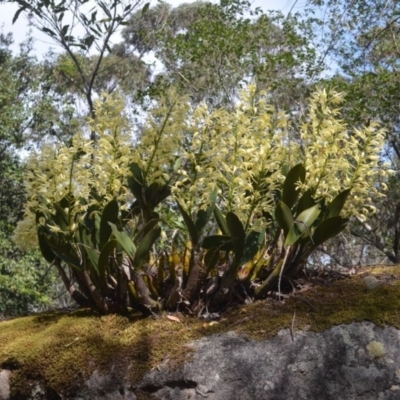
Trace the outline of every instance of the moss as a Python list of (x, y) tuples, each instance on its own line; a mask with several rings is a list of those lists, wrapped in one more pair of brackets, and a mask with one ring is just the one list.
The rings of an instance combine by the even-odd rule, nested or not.
[[(229, 309), (216, 324), (177, 314), (181, 322), (170, 321), (165, 314), (156, 319), (144, 319), (138, 315), (122, 316), (100, 316), (84, 310), (69, 313), (53, 312), (20, 318), (0, 323), (0, 367), (14, 370), (12, 377), (12, 395), (22, 397), (30, 391), (29, 383), (39, 380), (45, 382), (45, 386), (65, 395), (72, 395), (95, 370), (106, 374), (114, 367), (115, 376), (126, 379), (134, 385), (140, 381), (145, 372), (155, 368), (167, 359), (170, 366), (179, 366), (183, 360), (189, 356), (191, 349), (185, 344), (203, 336), (232, 330), (256, 339), (264, 340), (270, 338), (283, 328), (290, 328), (295, 336), (297, 330), (321, 331), (334, 325), (366, 320), (382, 325), (388, 324), (400, 329), (400, 267), (363, 269), (357, 276), (341, 280), (311, 285), (309, 290), (299, 294), (294, 294), (281, 303), (270, 299)], [(367, 288), (364, 278), (368, 273), (378, 278), (379, 284), (372, 290)]]

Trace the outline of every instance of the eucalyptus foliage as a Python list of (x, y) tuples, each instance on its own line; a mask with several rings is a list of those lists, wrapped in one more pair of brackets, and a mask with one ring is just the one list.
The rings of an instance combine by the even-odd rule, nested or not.
[(26, 175), (27, 200), (24, 219), (15, 231), (15, 239), (22, 246), (38, 244), (46, 261), (53, 263), (70, 293), (79, 304), (93, 307), (104, 313), (125, 311), (129, 307), (137, 307), (145, 313), (180, 309), (197, 314), (210, 310), (217, 310), (235, 300), (242, 301), (260, 298), (272, 291), (280, 291), (283, 283), (298, 276), (311, 253), (320, 245), (343, 230), (353, 215), (364, 221), (374, 211), (373, 198), (383, 196), (384, 181), (392, 172), (378, 161), (386, 133), (375, 123), (350, 131), (340, 119), (341, 93), (320, 89), (310, 97), (309, 111), (300, 128), (301, 144), (290, 139), (288, 117), (274, 109), (267, 94), (250, 85), (242, 92), (234, 110), (224, 109), (209, 111), (205, 103), (193, 108), (188, 98), (169, 92), (155, 104), (144, 125), (142, 136), (133, 142), (130, 136), (131, 129), (123, 113), (124, 104), (118, 96), (105, 95), (95, 105), (95, 118), (89, 121), (91, 131), (98, 135), (95, 143), (83, 132), (77, 133), (70, 146), (50, 144), (29, 158)]
[(37, 128), (36, 134), (40, 134), (40, 121), (37, 114), (33, 110), (38, 110), (40, 101), (35, 101), (32, 95), (37, 89), (40, 72), (35, 60), (30, 53), (30, 45), (29, 41), (23, 44), (18, 54), (13, 55), (10, 47), (12, 43), (12, 36), (0, 34), (0, 76), (2, 84), (0, 88), (0, 238), (0, 317), (4, 315), (15, 315), (41, 309), (50, 305), (54, 290), (55, 275), (52, 269), (46, 273), (49, 268), (43, 260), (37, 248), (26, 253), (20, 251), (12, 241), (12, 234), (18, 222), (23, 216), (23, 206), (25, 199), (23, 181), (24, 167), (18, 155), (17, 150), (28, 144), (32, 138), (31, 131), (33, 127)]
[[(352, 2), (340, 0), (308, 1), (315, 13), (320, 29), (320, 43), (321, 53), (336, 71), (334, 76), (326, 79), (333, 85), (346, 93), (346, 102), (343, 116), (348, 124), (354, 125), (366, 123), (370, 120), (377, 120), (387, 131), (385, 151), (383, 156), (398, 173), (389, 182), (388, 196), (376, 204), (378, 211), (367, 224), (363, 221), (353, 226), (351, 231), (354, 236), (345, 239), (349, 242), (354, 241), (354, 237), (370, 252), (374, 251), (375, 257), (368, 256), (362, 261), (374, 264), (381, 258), (383, 263), (386, 259), (393, 263), (400, 263), (400, 211), (398, 171), (399, 167), (400, 145), (399, 117), (398, 106), (400, 99), (399, 61), (400, 57), (400, 3), (395, 0), (360, 0)], [(332, 255), (344, 253), (333, 250)], [(312, 9), (305, 12), (310, 15)]]

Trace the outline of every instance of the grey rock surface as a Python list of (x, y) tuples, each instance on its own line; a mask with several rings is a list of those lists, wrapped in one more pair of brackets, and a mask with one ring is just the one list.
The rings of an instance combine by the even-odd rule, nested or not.
[[(274, 339), (263, 341), (250, 340), (233, 332), (207, 337), (192, 343), (194, 353), (189, 361), (177, 369), (170, 369), (167, 362), (146, 375), (138, 387), (132, 387), (112, 372), (103, 376), (96, 371), (73, 400), (135, 400), (140, 390), (141, 398), (171, 400), (201, 400), (206, 398), (210, 400), (344, 400), (400, 400), (400, 331), (392, 327), (380, 328), (369, 322), (363, 322), (337, 326), (320, 333), (305, 331), (295, 331), (293, 338), (288, 330), (281, 330)], [(9, 381), (10, 372), (3, 369), (0, 373), (0, 399), (10, 400)], [(67, 397), (48, 392), (43, 388), (30, 399), (54, 400), (59, 399), (67, 400)]]
[(314, 400), (327, 399), (344, 400), (358, 399), (367, 400), (400, 400), (400, 332), (392, 327), (380, 328), (368, 322), (337, 326), (320, 333), (306, 332), (295, 332), (293, 341), (289, 330), (283, 330), (272, 340), (261, 342), (249, 340), (231, 333), (205, 338), (194, 343), (195, 352), (193, 361), (185, 364), (180, 371), (171, 372), (165, 367), (158, 371), (154, 371), (146, 375), (140, 387), (158, 399), (173, 400), (189, 399), (198, 400), (206, 398), (213, 400), (235, 399), (240, 400)]
[(10, 370), (0, 370), (0, 399), (8, 399), (10, 395), (10, 391), (9, 380), (11, 372)]

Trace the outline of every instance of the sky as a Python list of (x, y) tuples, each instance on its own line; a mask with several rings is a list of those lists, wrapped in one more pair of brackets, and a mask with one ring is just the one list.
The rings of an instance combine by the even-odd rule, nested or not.
[[(18, 52), (18, 44), (24, 41), (30, 29), (26, 17), (21, 14), (15, 24), (12, 24), (12, 20), (17, 8), (14, 4), (2, 3), (0, 6), (0, 25), (5, 33), (11, 32), (13, 34), (14, 42), (13, 50)], [(289, 12), (294, 0), (253, 0), (252, 3), (253, 7), (261, 7), (264, 11), (271, 10), (279, 10), (285, 13)], [(33, 28), (32, 35), (35, 39), (34, 51), (38, 56), (42, 56), (51, 48), (57, 51), (57, 45), (49, 39), (49, 37)], [(166, 0), (166, 2), (174, 6), (184, 3), (193, 3), (193, 0)], [(156, 1), (152, 0), (151, 4), (156, 4)]]

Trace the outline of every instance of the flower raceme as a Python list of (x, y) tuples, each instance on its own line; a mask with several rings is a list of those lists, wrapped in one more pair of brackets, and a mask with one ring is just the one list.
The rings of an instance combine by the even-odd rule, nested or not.
[[(89, 130), (96, 132), (98, 139), (94, 144), (84, 132), (77, 132), (71, 144), (45, 145), (40, 150), (32, 153), (27, 162), (26, 184), (27, 200), (24, 219), (15, 231), (15, 239), (21, 247), (33, 246), (36, 241), (37, 213), (55, 214), (54, 205), (70, 194), (67, 226), (50, 226), (51, 230), (68, 234), (74, 231), (90, 206), (96, 205), (100, 211), (110, 200), (116, 199), (123, 211), (129, 209), (135, 200), (128, 186), (129, 166), (132, 162), (139, 166), (148, 185), (154, 182), (169, 186), (172, 198), (184, 204), (190, 215), (207, 208), (211, 191), (216, 189), (218, 193), (218, 206), (225, 213), (233, 211), (244, 224), (246, 231), (262, 229), (267, 223), (265, 216), (274, 212), (276, 198), (285, 179), (285, 171), (301, 162), (306, 168), (306, 180), (296, 186), (300, 194), (310, 189), (315, 198), (329, 201), (344, 190), (352, 188), (342, 213), (347, 217), (353, 215), (364, 220), (374, 211), (373, 199), (382, 195), (383, 189), (377, 182), (383, 182), (391, 172), (380, 159), (385, 133), (377, 124), (351, 131), (340, 118), (340, 105), (344, 99), (340, 93), (319, 89), (311, 97), (307, 115), (301, 127), (299, 142), (290, 137), (290, 121), (283, 112), (277, 112), (270, 104), (267, 93), (258, 92), (255, 85), (250, 85), (240, 93), (240, 98), (234, 110), (221, 109), (209, 111), (204, 103), (193, 109), (189, 97), (179, 97), (172, 91), (162, 96), (147, 117), (140, 137), (133, 141), (130, 124), (124, 114), (124, 101), (116, 95), (105, 95), (96, 104), (96, 118), (87, 121)], [(158, 205), (159, 211), (172, 206), (169, 199)]]

